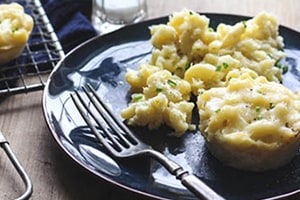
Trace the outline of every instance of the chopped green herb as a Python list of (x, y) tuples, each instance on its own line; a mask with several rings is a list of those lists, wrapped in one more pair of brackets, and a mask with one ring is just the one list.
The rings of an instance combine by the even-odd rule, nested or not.
[(275, 67), (279, 68), (280, 70), (282, 67), (282, 66), (278, 61), (275, 65)]
[(259, 90), (257, 90), (257, 93), (262, 94), (263, 94), (263, 92)]
[(283, 65), (282, 72), (283, 74), (287, 73), (288, 69), (288, 66), (286, 64), (284, 67)]
[(18, 30), (20, 29), (17, 27), (12, 30), (13, 33)]
[(229, 67), (228, 63), (225, 63), (224, 61), (223, 65), (224, 69), (227, 69)]
[(288, 70), (288, 66), (286, 65), (282, 66), (282, 64), (278, 62), (275, 64), (275, 68), (276, 67), (280, 69), (282, 69), (282, 73), (285, 74)]
[(266, 54), (272, 59), (274, 59), (274, 58), (270, 53)]
[(245, 29), (246, 27), (247, 29), (247, 25), (246, 22), (248, 21), (245, 20), (243, 21), (242, 22), (242, 23)]
[(275, 107), (274, 103), (270, 102), (269, 105), (269, 109), (273, 109)]
[(190, 13), (188, 14), (193, 15), (193, 12), (191, 11), (188, 12)]
[(229, 82), (232, 78), (231, 75), (228, 79)]
[(222, 110), (220, 108), (215, 111), (217, 113), (218, 113)]
[(162, 92), (163, 89), (161, 88), (156, 88), (156, 91), (157, 93)]
[(209, 32), (214, 32), (214, 29), (210, 27), (208, 29)]
[(228, 63), (224, 62), (223, 61), (222, 65), (220, 65), (216, 66), (215, 72), (216, 71), (221, 71), (223, 66), (224, 69), (227, 69), (229, 67)]
[(255, 110), (257, 114), (257, 117), (253, 120), (261, 120), (263, 118), (260, 112), (261, 112), (261, 107), (260, 106), (256, 106), (255, 109)]
[(186, 70), (190, 68), (191, 64), (192, 63), (186, 63), (185, 70), (186, 68)]
[(220, 65), (216, 66), (215, 72), (216, 71), (221, 71), (222, 67), (223, 66)]
[(173, 81), (169, 79), (167, 82), (171, 87), (175, 87), (177, 85), (176, 82)]
[(255, 110), (258, 114), (261, 110), (260, 106), (256, 106)]
[(132, 100), (133, 102), (137, 102), (143, 99), (145, 97), (141, 94), (133, 94), (132, 96)]

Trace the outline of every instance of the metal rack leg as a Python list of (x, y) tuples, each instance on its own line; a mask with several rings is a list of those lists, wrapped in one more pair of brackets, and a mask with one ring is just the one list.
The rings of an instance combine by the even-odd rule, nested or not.
[(11, 149), (8, 142), (1, 131), (0, 132), (0, 144), (3, 149), (7, 155), (14, 166), (18, 173), (22, 179), (25, 185), (26, 189), (24, 193), (15, 200), (25, 200), (29, 199), (32, 194), (33, 190), (33, 186), (31, 181), (29, 177), (21, 164)]

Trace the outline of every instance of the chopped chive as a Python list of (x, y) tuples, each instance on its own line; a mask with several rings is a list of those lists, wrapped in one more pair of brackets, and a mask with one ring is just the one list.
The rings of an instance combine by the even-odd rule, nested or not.
[(262, 94), (264, 93), (260, 90), (257, 90), (257, 93)]
[(224, 69), (228, 68), (229, 67), (228, 63), (225, 63), (224, 61), (223, 65)]
[(214, 29), (211, 27), (209, 27), (208, 30), (210, 32), (214, 32)]
[(224, 69), (227, 69), (229, 66), (229, 64), (225, 62), (223, 62), (222, 65), (220, 65), (216, 66), (215, 72), (216, 71), (221, 71), (223, 66)]
[(157, 93), (162, 92), (163, 89), (161, 88), (156, 88), (156, 91)]
[(274, 59), (274, 58), (270, 53), (266, 54), (272, 59)]
[(188, 12), (190, 13), (188, 14), (193, 15), (193, 12), (191, 11)]
[(137, 102), (143, 99), (143, 95), (141, 94), (136, 94), (132, 95), (132, 100), (133, 102)]
[(216, 71), (221, 71), (222, 66), (220, 65), (216, 66), (215, 72)]
[(280, 69), (282, 68), (282, 65), (280, 63), (276, 63), (275, 66), (276, 67)]
[(288, 66), (286, 64), (284, 67), (283, 65), (282, 72), (284, 74), (288, 72)]
[(255, 110), (258, 114), (261, 110), (260, 106), (256, 106)]
[(231, 75), (228, 79), (229, 82), (232, 78)]
[(12, 30), (13, 33), (18, 30), (20, 29), (17, 27)]
[(263, 118), (260, 112), (261, 112), (261, 107), (260, 106), (256, 106), (255, 108), (256, 114), (257, 112), (257, 118), (256, 116), (255, 120), (261, 120)]
[(191, 64), (190, 63), (186, 63), (185, 68), (186, 70), (190, 68)]
[(288, 70), (288, 66), (286, 65), (282, 66), (282, 64), (280, 63), (276, 63), (275, 66), (276, 67), (280, 69), (282, 69), (282, 73), (285, 74)]
[(245, 29), (246, 27), (247, 29), (247, 25), (246, 22), (248, 21), (245, 20), (243, 21), (242, 22), (242, 23)]
[(275, 107), (274, 103), (270, 102), (269, 105), (269, 109), (273, 109)]
[(220, 108), (215, 111), (217, 113), (218, 113), (222, 110)]
[(175, 87), (177, 85), (176, 82), (173, 81), (169, 79), (167, 82), (171, 87)]

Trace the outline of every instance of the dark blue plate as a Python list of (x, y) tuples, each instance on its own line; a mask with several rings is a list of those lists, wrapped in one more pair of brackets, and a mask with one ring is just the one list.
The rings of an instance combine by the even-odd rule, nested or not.
[[(94, 38), (81, 45), (68, 54), (56, 67), (50, 77), (45, 89), (43, 99), (43, 106), (45, 118), (55, 140), (65, 153), (85, 169), (95, 175), (107, 181), (124, 188), (149, 197), (179, 199), (195, 199), (194, 195), (187, 190), (158, 163), (148, 158), (141, 158), (126, 160), (119, 160), (112, 157), (98, 144), (75, 108), (70, 98), (70, 93), (88, 83), (94, 86), (99, 94), (104, 97), (107, 104), (119, 116), (120, 110), (126, 107), (129, 100), (129, 86), (123, 78), (127, 68), (137, 68), (140, 63), (146, 63), (149, 59), (152, 48), (150, 41), (149, 26), (155, 24), (166, 23), (168, 18), (164, 17), (125, 27), (115, 32)], [(199, 132), (190, 132), (180, 139), (168, 136), (169, 129), (163, 128), (155, 132), (150, 132), (141, 128), (134, 128), (135, 133), (144, 141), (149, 144), (197, 175), (208, 185), (226, 198), (231, 200), (240, 199), (247, 200), (267, 198), (271, 197), (276, 198), (290, 195), (300, 191), (300, 157), (298, 153), (293, 161), (286, 166), (277, 170), (261, 173), (253, 173), (236, 170), (225, 166), (210, 155), (205, 146), (203, 138)], [(280, 33), (285, 39), (285, 50), (289, 55), (283, 62), (289, 66), (289, 70), (284, 76), (284, 84), (293, 90), (299, 89), (300, 81), (300, 75), (298, 63), (300, 56), (300, 34), (288, 28), (280, 26)], [(206, 14), (211, 20), (210, 25), (215, 28), (221, 22), (232, 24), (249, 18), (240, 16), (217, 14)]]

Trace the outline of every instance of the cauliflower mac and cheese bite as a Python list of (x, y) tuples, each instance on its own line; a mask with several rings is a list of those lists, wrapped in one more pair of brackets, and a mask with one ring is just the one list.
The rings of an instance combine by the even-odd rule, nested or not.
[[(149, 68), (152, 73), (149, 75), (148, 70), (141, 70), (139, 74), (132, 72), (134, 77), (144, 77), (142, 78), (135, 78), (126, 76), (127, 80), (133, 84), (137, 84), (138, 80), (142, 86), (143, 84), (142, 93), (134, 93), (132, 96), (132, 101), (127, 109), (122, 110), (121, 116), (126, 119), (129, 125), (147, 126), (151, 129), (158, 129), (162, 124), (167, 124), (175, 130), (175, 135), (179, 136), (188, 130), (194, 130), (196, 126), (191, 124), (192, 111), (194, 107), (194, 103), (188, 101), (190, 98), (191, 89), (190, 84), (186, 81), (173, 74), (167, 70), (158, 70), (154, 67), (150, 65)], [(139, 68), (142, 69), (148, 65), (143, 65)]]
[(232, 72), (234, 74), (228, 74), (232, 77), (225, 87), (213, 88), (204, 91), (198, 96), (197, 105), (199, 110), (200, 120), (200, 129), (206, 141), (208, 148), (213, 155), (226, 164), (239, 169), (255, 171), (262, 171), (277, 168), (285, 164), (290, 161), (297, 151), (300, 141), (300, 95), (291, 91), (279, 83), (267, 81), (266, 77), (260, 76), (253, 78), (253, 74)]
[(281, 70), (274, 66), (282, 58), (286, 56), (282, 50), (284, 45), (283, 38), (279, 35), (277, 22), (273, 16), (263, 12), (251, 19), (237, 23), (233, 25), (219, 24), (214, 31), (209, 25), (210, 20), (207, 17), (188, 10), (184, 10), (173, 14), (167, 24), (153, 25), (150, 29), (152, 36), (151, 41), (154, 47), (150, 64), (166, 69), (190, 82), (194, 94), (197, 95), (199, 89), (224, 86), (225, 77), (230, 70), (244, 67), (249, 68), (255, 71), (260, 75), (267, 77), (269, 81), (281, 82)]
[[(156, 129), (165, 124), (173, 128), (175, 136), (182, 136), (187, 130), (193, 130), (197, 128), (192, 122), (192, 111), (197, 107), (200, 118), (200, 123), (199, 127), (209, 149), (216, 158), (235, 168), (254, 171), (260, 171), (274, 169), (283, 165), (291, 160), (298, 148), (300, 141), (300, 97), (281, 84), (283, 70), (276, 65), (286, 56), (283, 50), (284, 46), (283, 39), (279, 34), (279, 27), (275, 18), (271, 15), (263, 12), (251, 19), (231, 25), (221, 23), (214, 29), (210, 27), (210, 19), (193, 11), (185, 9), (170, 16), (168, 23), (150, 26), (150, 30), (153, 49), (149, 62), (141, 64), (137, 70), (128, 69), (125, 78), (131, 86), (132, 98), (127, 108), (121, 111), (121, 115), (129, 125), (140, 126), (147, 126), (151, 129)], [(197, 102), (191, 101), (191, 96), (197, 96)]]
[(23, 8), (20, 4), (16, 3), (11, 3), (9, 4), (0, 4), (0, 64), (6, 63), (14, 59), (20, 55), (24, 48), (26, 43), (27, 43), (28, 39), (33, 27), (33, 21), (32, 17), (25, 13)]

